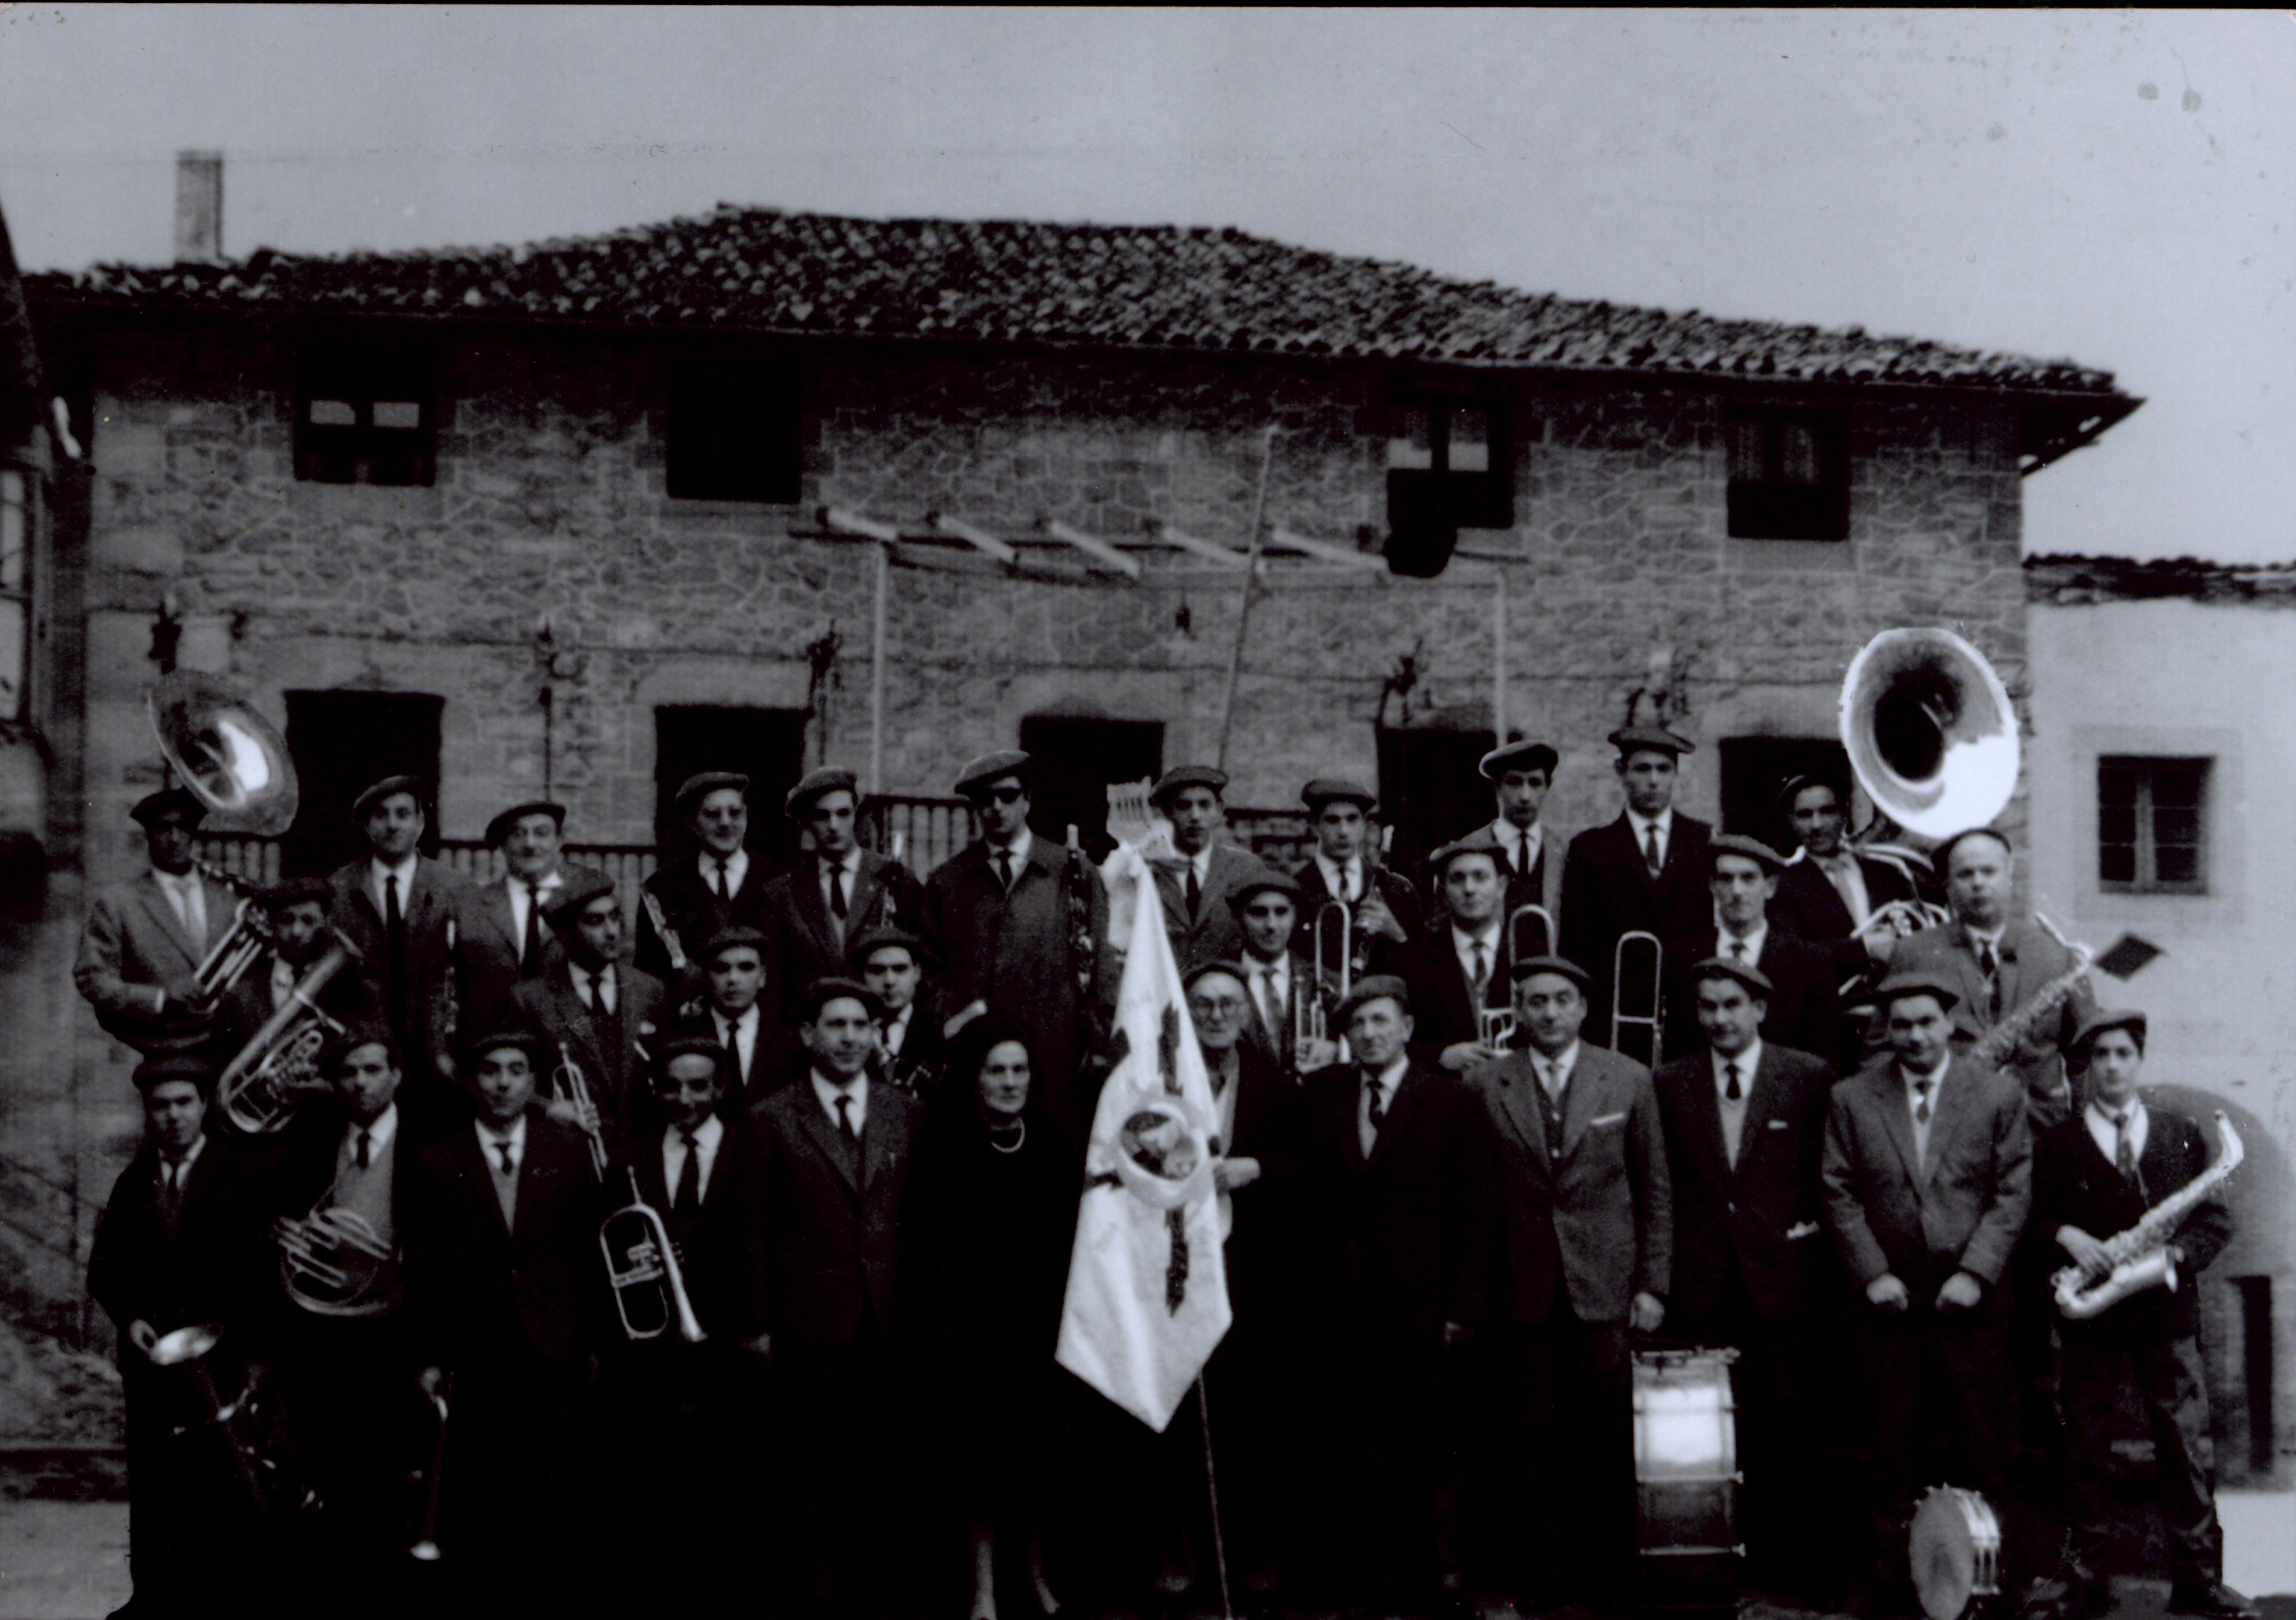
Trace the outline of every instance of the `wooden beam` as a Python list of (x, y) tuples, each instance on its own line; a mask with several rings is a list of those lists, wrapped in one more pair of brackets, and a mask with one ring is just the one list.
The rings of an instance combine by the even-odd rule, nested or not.
[(1226, 567), (1241, 568), (1248, 565), (1249, 559), (1246, 554), (1222, 545), (1185, 533), (1167, 524), (1157, 523), (1151, 531), (1159, 542)]
[(1140, 562), (1104, 540), (1082, 532), (1056, 520), (1044, 519), (1042, 526), (1046, 533), (1082, 552), (1107, 569), (1137, 581), (1143, 575)]
[(1339, 567), (1358, 569), (1382, 569), (1386, 564), (1381, 556), (1335, 543), (1301, 535), (1276, 525), (1267, 543), (1274, 548), (1306, 555)]
[(963, 521), (940, 512), (934, 512), (927, 515), (927, 526), (935, 532), (962, 539), (987, 555), (1008, 565), (1017, 561), (1017, 554), (1010, 544)]
[(858, 535), (886, 543), (900, 540), (900, 532), (896, 526), (885, 523), (834, 506), (822, 506), (818, 515), (825, 528), (841, 533)]

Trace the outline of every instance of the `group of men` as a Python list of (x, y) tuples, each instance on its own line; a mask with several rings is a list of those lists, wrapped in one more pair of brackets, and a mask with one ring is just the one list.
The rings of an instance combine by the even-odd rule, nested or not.
[[(1810, 1598), (1910, 1614), (1906, 1537), (1917, 1488), (1944, 1478), (2006, 1501), (2018, 1448), (2061, 1459), (2068, 1554), (2004, 1553), (2049, 1620), (2103, 1612), (2113, 1426), (2131, 1396), (2154, 1432), (2179, 1613), (2242, 1620), (2255, 1612), (2222, 1585), (2190, 1291), (2053, 1325), (2048, 1274), (2101, 1263), (2104, 1242), (2206, 1166), (2196, 1128), (2139, 1098), (2145, 1018), (2097, 1007), (2070, 950), (2014, 908), (2009, 840), (1974, 829), (1932, 853), (1950, 923), (1906, 936), (1882, 923), (1917, 874), (1846, 842), (1846, 785), (1797, 778), (1778, 801), (1801, 845), (1793, 860), (1673, 808), (1684, 738), (1634, 726), (1611, 734), (1624, 811), (1556, 849), (1541, 816), (1557, 752), (1516, 741), (1484, 758), (1496, 819), (1432, 854), (1422, 889), (1377, 858), (1375, 794), (1337, 777), (1304, 785), (1314, 853), (1292, 875), (1223, 842), (1225, 775), (1184, 765), (1153, 785), (1173, 844), (1154, 881), (1223, 1120), (1234, 1327), (1205, 1373), (1221, 1523), (1183, 1486), (1163, 1503), (1156, 1592), (1209, 1594), (1208, 1546), (1226, 1546), (1253, 1602), (1434, 1610), (1632, 1606), (1638, 1539), (1631, 1392), (1638, 1342), (1732, 1349), (1745, 1538), (1758, 1580)], [(646, 880), (632, 961), (613, 885), (560, 860), (561, 806), (516, 805), (489, 826), (506, 875), (480, 887), (422, 856), (423, 784), (388, 778), (358, 799), (368, 857), (267, 892), (269, 951), (221, 1001), (195, 973), (239, 901), (190, 861), (198, 801), (174, 791), (140, 803), (153, 870), (95, 906), (77, 975), (104, 1027), (138, 1047), (149, 1139), (106, 1212), (89, 1285), (120, 1326), (128, 1380), (138, 1590), (164, 1605), (216, 1576), (184, 1526), (191, 1385), (148, 1352), (186, 1323), (225, 1323), (216, 1368), (272, 1367), (332, 1547), (382, 1557), (405, 1525), (404, 1462), (448, 1416), (429, 1526), (484, 1589), (516, 1594), (612, 1560), (584, 1533), (606, 1498), (682, 1548), (676, 1571), (739, 1584), (737, 1526), (770, 1431), (793, 1602), (831, 1607), (884, 1599), (880, 1507), (916, 1469), (903, 1459), (902, 1186), (926, 1110), (970, 1107), (969, 1077), (944, 1077), (947, 1041), (991, 1009), (1027, 1031), (1040, 1111), (1081, 1161), (1116, 963), (1097, 871), (1028, 828), (1035, 761), (1005, 750), (959, 774), (980, 835), (924, 879), (858, 845), (853, 775), (816, 770), (784, 802), (808, 850), (781, 873), (747, 849), (748, 782), (709, 772), (676, 797), (696, 849)], [(325, 1090), (278, 1139), (240, 1137), (209, 1103), (218, 1072), (309, 997), (329, 1013)], [(614, 1307), (667, 1291), (615, 1259), (615, 1211), (637, 1202), (661, 1217), (704, 1341), (629, 1340)], [(1871, 1540), (1854, 1568), (1824, 1556), (1842, 1458), (1861, 1458)], [(2167, 1240), (2187, 1274), (2208, 1264), (2228, 1231), (2213, 1198)], [(344, 1310), (340, 1209), (359, 1217), (374, 1274)], [(1613, 982), (1622, 937), (1658, 944), (1648, 987)], [(604, 1444), (613, 1476), (636, 1490), (589, 1490)], [(321, 984), (311, 969), (332, 946), (352, 964)], [(658, 1558), (618, 1576), (658, 1593)]]

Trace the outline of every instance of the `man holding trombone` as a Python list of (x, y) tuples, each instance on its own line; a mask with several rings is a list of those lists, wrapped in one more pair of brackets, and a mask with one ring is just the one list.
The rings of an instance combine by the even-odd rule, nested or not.
[(1300, 952), (1312, 954), (1311, 929), (1327, 903), (1337, 898), (1351, 907), (1355, 942), (1355, 976), (1376, 969), (1385, 973), (1388, 954), (1420, 935), (1423, 909), (1413, 884), (1379, 861), (1370, 819), (1377, 805), (1376, 795), (1359, 784), (1334, 777), (1308, 781), (1301, 793), (1317, 847), (1299, 873)]

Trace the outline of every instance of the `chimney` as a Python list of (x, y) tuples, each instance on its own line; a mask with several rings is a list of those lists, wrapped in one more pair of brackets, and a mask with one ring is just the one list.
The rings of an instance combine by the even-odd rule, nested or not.
[(223, 154), (218, 151), (185, 151), (177, 154), (177, 188), (175, 233), (176, 262), (213, 264), (223, 260)]

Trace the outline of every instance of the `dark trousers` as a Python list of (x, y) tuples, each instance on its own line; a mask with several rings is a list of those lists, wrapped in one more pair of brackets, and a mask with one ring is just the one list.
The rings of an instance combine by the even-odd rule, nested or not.
[[(1287, 1541), (1282, 1474), (1291, 1415), (1283, 1371), (1270, 1360), (1269, 1346), (1239, 1326), (1223, 1341), (1205, 1368), (1199, 1392), (1190, 1392), (1157, 1443), (1163, 1489), (1160, 1557), (1165, 1566), (1192, 1575), (1198, 1592), (1216, 1596), (1211, 1500), (1217, 1494), (1220, 1536), (1233, 1594), (1274, 1590), (1279, 1547)], [(1207, 1474), (1205, 1414), (1208, 1409), (1210, 1467)]]
[(1306, 1492), (1314, 1530), (1307, 1557), (1309, 1584), (1319, 1597), (1348, 1604), (1392, 1602), (1415, 1607), (1457, 1584), (1456, 1540), (1460, 1472), (1454, 1380), (1458, 1376), (1456, 1359), (1442, 1346), (1440, 1324), (1426, 1323), (1413, 1335), (1359, 1330), (1336, 1336), (1313, 1426), (1322, 1442), (1311, 1454)]
[(596, 1459), (587, 1360), (527, 1355), (455, 1367), (448, 1396), (450, 1415), (440, 1487), (442, 1572), (473, 1608), (565, 1608), (585, 1580), (585, 1551), (602, 1528), (590, 1489)]
[(854, 1340), (841, 1346), (776, 1345), (777, 1430), (788, 1446), (790, 1489), (795, 1493), (789, 1520), (803, 1540), (789, 1567), (799, 1588), (790, 1595), (799, 1606), (846, 1612), (881, 1595), (892, 1573), (881, 1552), (886, 1521), (907, 1522), (909, 1506), (888, 1495), (910, 1477), (892, 1444), (899, 1416), (893, 1408), (897, 1390), (891, 1347), (873, 1320), (866, 1319)]
[(1488, 1369), (1497, 1386), (1496, 1421), (1482, 1435), (1503, 1449), (1478, 1472), (1491, 1493), (1490, 1509), (1477, 1517), (1486, 1529), (1491, 1580), (1513, 1591), (1519, 1606), (1572, 1600), (1613, 1607), (1632, 1587), (1637, 1542), (1633, 1458), (1632, 1365), (1625, 1323), (1581, 1321), (1561, 1300), (1544, 1321), (1500, 1328), (1489, 1346)]
[(660, 1608), (718, 1613), (745, 1595), (752, 1609), (758, 1538), (773, 1520), (754, 1460), (774, 1454), (760, 1434), (759, 1389), (762, 1373), (730, 1335), (689, 1346), (672, 1337), (612, 1347), (602, 1382), (602, 1402), (608, 1412), (604, 1436), (612, 1459), (596, 1498), (610, 1517), (591, 1566), (604, 1581), (617, 1584), (618, 1595), (599, 1610), (631, 1616)]
[(2127, 1334), (2107, 1325), (2066, 1324), (2062, 1334), (2062, 1388), (2066, 1427), (2066, 1471), (2071, 1563), (2084, 1579), (2101, 1576), (2104, 1549), (2117, 1533), (2112, 1514), (2113, 1436), (2122, 1392), (2133, 1387), (2154, 1440), (2156, 1489), (2168, 1536), (2172, 1576), (2177, 1585), (2205, 1587), (2220, 1579), (2222, 1540), (2214, 1502), (2214, 1458), (2202, 1358), (2196, 1337), (2165, 1331)]
[(1892, 1576), (1906, 1568), (1906, 1534), (1918, 1492), (1943, 1482), (1980, 1492), (1999, 1508), (2007, 1492), (2006, 1453), (2014, 1395), (2009, 1346), (2009, 1302), (2000, 1290), (1988, 1289), (1976, 1307), (1964, 1312), (1938, 1312), (1930, 1303), (1936, 1288), (1909, 1285), (1915, 1303), (1910, 1310), (1892, 1314), (1865, 1306), (1861, 1353), (1871, 1432), (1867, 1496), (1879, 1559)]

